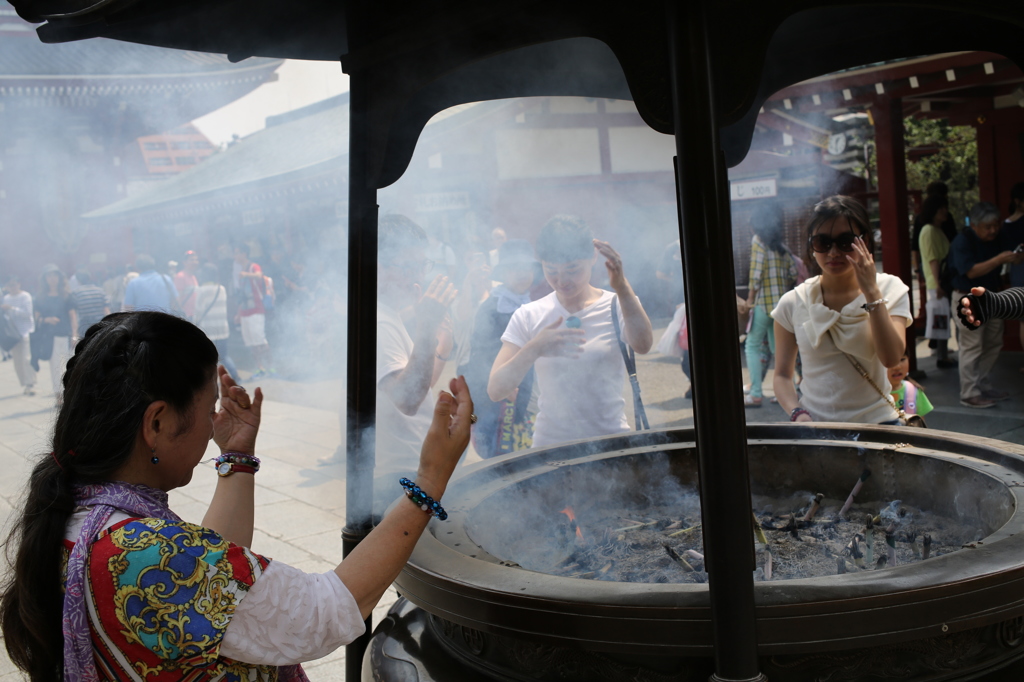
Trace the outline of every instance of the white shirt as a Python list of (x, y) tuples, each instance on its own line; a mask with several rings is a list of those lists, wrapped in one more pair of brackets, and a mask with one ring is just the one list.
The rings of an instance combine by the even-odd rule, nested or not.
[[(771, 315), (782, 327), (795, 334), (803, 368), (800, 406), (809, 411), (814, 420), (862, 423), (880, 423), (897, 419), (897, 414), (886, 399), (875, 390), (855, 368), (844, 353), (851, 355), (870, 375), (875, 384), (887, 393), (889, 386), (886, 369), (878, 358), (868, 319), (869, 313), (860, 307), (867, 302), (861, 293), (838, 313), (824, 305), (819, 275), (814, 276), (785, 294)], [(912, 321), (908, 287), (897, 277), (880, 272), (876, 280), (890, 316), (904, 317), (908, 327)]]
[(430, 398), (431, 390), (426, 391), (419, 404), (416, 413), (411, 416), (401, 413), (388, 394), (381, 390), (381, 383), (385, 377), (402, 370), (408, 365), (413, 351), (414, 343), (397, 311), (384, 303), (378, 303), (377, 316), (378, 331), (377, 342), (376, 440), (376, 475), (417, 471), (422, 444), (431, 423), (433, 414), (433, 404)]
[(537, 384), (539, 392), (537, 417), (533, 440), (533, 447), (542, 447), (563, 442), (629, 431), (624, 408), (623, 387), (626, 377), (625, 365), (617, 342), (611, 315), (611, 307), (616, 298), (612, 292), (604, 291), (599, 299), (587, 308), (574, 314), (564, 309), (554, 292), (538, 300), (522, 306), (513, 315), (501, 339), (522, 348), (541, 331), (561, 317), (565, 321), (572, 317), (579, 318), (586, 339), (579, 358), (541, 357), (535, 363)]
[(2, 300), (3, 304), (10, 305), (13, 309), (5, 311), (6, 316), (17, 331), (23, 338), (35, 331), (32, 297), (28, 292), (23, 290), (16, 295), (5, 294)]
[(227, 294), (225, 288), (218, 284), (205, 284), (198, 287), (195, 292), (195, 304), (194, 308), (195, 324), (201, 328), (211, 340), (220, 340), (228, 338), (230, 334), (230, 329), (227, 314)]
[[(270, 565), (248, 591), (242, 592), (222, 639), (219, 651), (220, 655), (250, 664), (265, 665), (289, 665), (321, 658), (365, 633), (365, 625), (354, 597), (333, 570), (320, 574), (309, 574), (277, 561), (271, 561)], [(79, 507), (68, 520), (65, 536), (70, 542), (77, 542), (89, 509)], [(111, 527), (131, 517), (116, 510), (111, 515), (105, 527)]]

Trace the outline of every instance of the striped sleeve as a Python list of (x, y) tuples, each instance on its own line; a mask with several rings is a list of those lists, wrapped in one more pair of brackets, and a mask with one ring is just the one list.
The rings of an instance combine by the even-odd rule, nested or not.
[(973, 309), (975, 300), (977, 302), (978, 310), (981, 314), (979, 320), (999, 319), (1024, 320), (1024, 287), (1017, 287), (1001, 292), (986, 292), (980, 297), (971, 296)]

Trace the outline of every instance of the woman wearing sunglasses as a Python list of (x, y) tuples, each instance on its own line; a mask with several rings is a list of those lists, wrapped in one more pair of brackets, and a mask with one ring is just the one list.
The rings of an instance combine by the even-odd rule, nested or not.
[[(880, 387), (887, 386), (887, 367), (898, 364), (905, 350), (905, 328), (912, 322), (907, 286), (897, 277), (876, 271), (873, 253), (874, 244), (866, 210), (858, 201), (846, 196), (832, 196), (816, 205), (808, 229), (808, 250), (811, 261), (819, 273), (783, 296), (772, 314), (776, 338), (776, 366), (774, 388), (779, 404), (789, 412), (791, 421), (824, 421), (899, 424), (898, 415)], [(803, 364), (802, 396), (798, 396), (792, 380), (798, 350)]]

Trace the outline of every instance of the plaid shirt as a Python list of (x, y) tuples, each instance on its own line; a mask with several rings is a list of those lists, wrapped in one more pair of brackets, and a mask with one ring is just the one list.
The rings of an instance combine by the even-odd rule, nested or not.
[(782, 296), (793, 287), (797, 277), (796, 268), (792, 258), (788, 253), (781, 254), (765, 248), (760, 239), (755, 236), (752, 241), (751, 252), (751, 260), (749, 276), (749, 287), (758, 289), (754, 305), (763, 306), (768, 313), (774, 310)]

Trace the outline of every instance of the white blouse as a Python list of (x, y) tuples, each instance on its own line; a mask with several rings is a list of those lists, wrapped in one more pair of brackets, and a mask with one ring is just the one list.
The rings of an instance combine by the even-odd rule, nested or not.
[[(861, 306), (867, 302), (862, 293), (839, 312), (824, 305), (819, 275), (809, 279), (784, 295), (772, 314), (773, 319), (795, 335), (802, 362), (803, 373), (800, 406), (809, 411), (814, 420), (876, 424), (895, 420), (898, 416), (890, 404), (855, 368), (846, 356), (850, 355), (869, 373), (876, 386), (887, 393), (889, 385), (886, 369), (878, 358), (867, 312)], [(912, 321), (908, 287), (897, 277), (880, 272), (876, 280), (890, 316), (904, 317), (908, 327)]]

